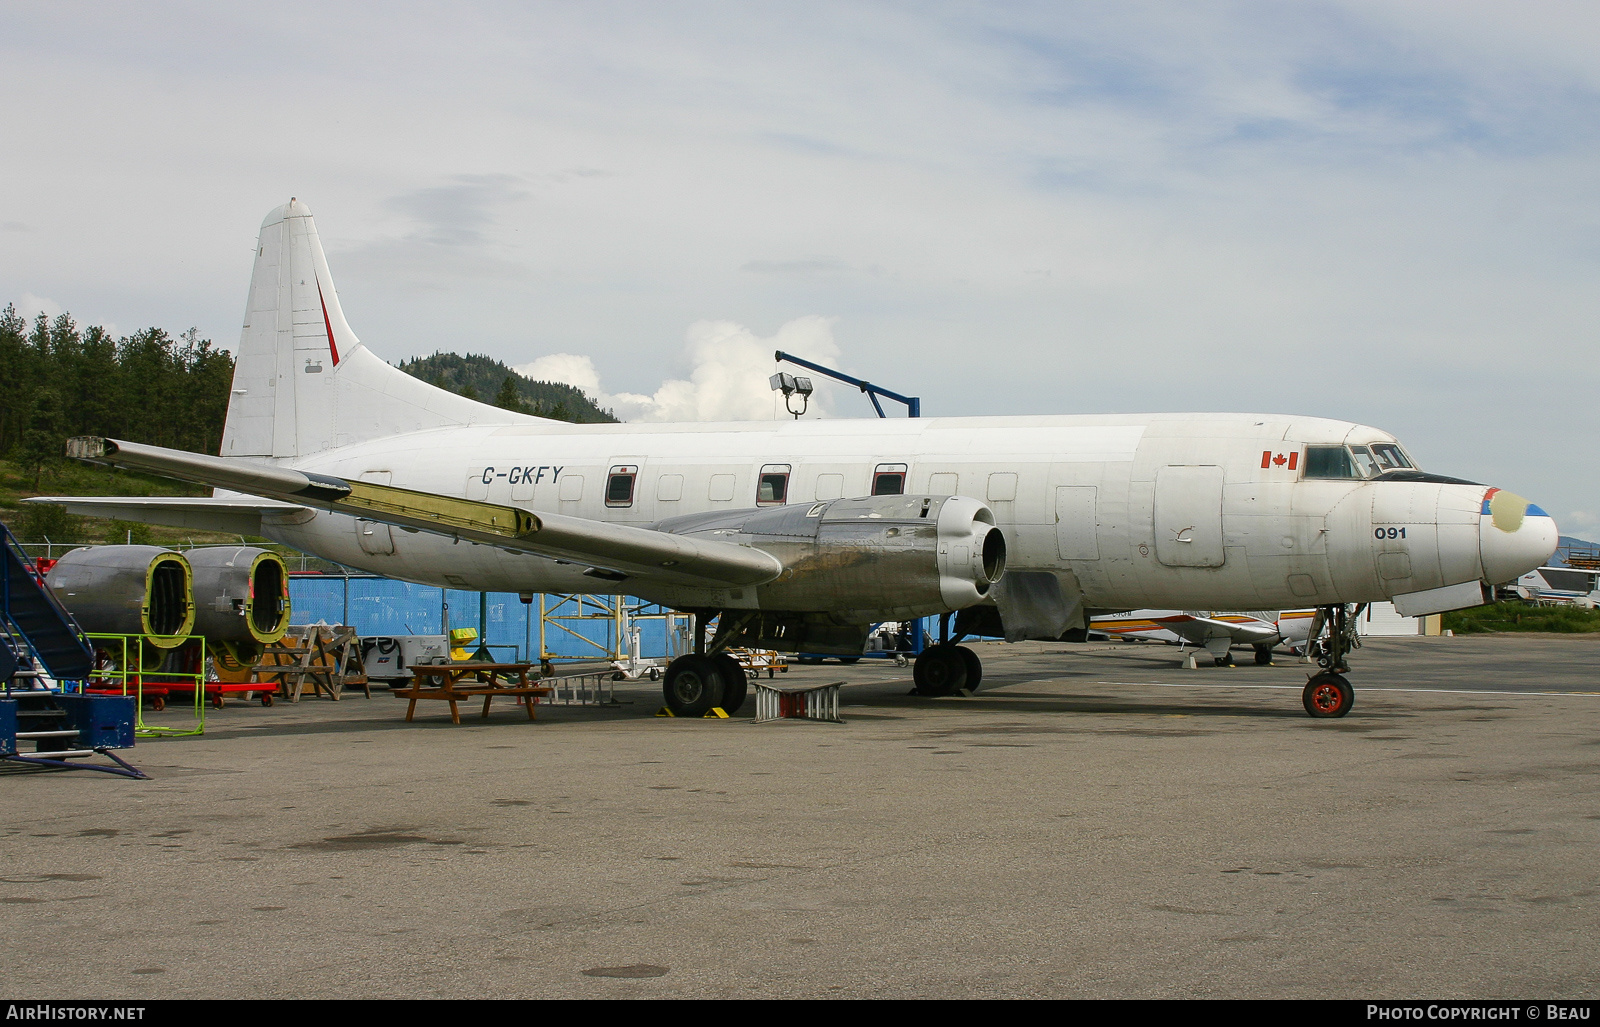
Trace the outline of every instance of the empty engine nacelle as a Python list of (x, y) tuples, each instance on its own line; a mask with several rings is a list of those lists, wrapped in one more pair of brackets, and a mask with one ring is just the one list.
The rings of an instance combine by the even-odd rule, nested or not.
[(286, 565), (278, 554), (255, 547), (226, 546), (192, 549), (185, 554), (193, 571), (193, 589), (196, 611), (192, 633), (205, 636), (209, 642), (272, 643), (282, 638), (290, 622), (289, 577)]
[(160, 547), (137, 545), (114, 545), (73, 549), (60, 558), (46, 575), (46, 584), (86, 632), (144, 636), (157, 648), (176, 648), (191, 631), (195, 618), (192, 568), (183, 555)]
[(826, 613), (840, 623), (866, 623), (950, 612), (980, 603), (1005, 572), (1006, 544), (987, 505), (963, 496), (898, 495), (838, 500), (671, 518), (654, 526), (660, 530), (745, 544), (774, 555), (784, 567), (778, 578), (762, 585), (733, 590), (716, 604), (721, 608)]

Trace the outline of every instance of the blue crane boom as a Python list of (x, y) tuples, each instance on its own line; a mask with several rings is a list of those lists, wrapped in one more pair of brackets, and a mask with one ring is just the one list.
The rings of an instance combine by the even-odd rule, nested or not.
[(779, 362), (788, 361), (857, 388), (868, 396), (880, 418), (887, 417), (877, 397), (881, 396), (905, 404), (909, 417), (920, 417), (920, 398), (904, 396), (868, 382), (781, 351), (775, 351), (775, 360)]

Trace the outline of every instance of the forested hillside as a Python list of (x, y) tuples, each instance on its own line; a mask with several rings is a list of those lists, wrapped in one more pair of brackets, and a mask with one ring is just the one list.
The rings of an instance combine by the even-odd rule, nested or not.
[(579, 423), (615, 422), (617, 418), (609, 411), (603, 411), (579, 389), (562, 383), (531, 381), (493, 358), (474, 354), (436, 353), (430, 356), (403, 362), (398, 366), (405, 372), (432, 384), (486, 403), (543, 417)]
[[(95, 468), (64, 459), (65, 440), (76, 435), (94, 435), (217, 455), (232, 384), (234, 356), (191, 329), (175, 337), (155, 326), (116, 338), (100, 325), (80, 329), (70, 314), (26, 320), (9, 303), (0, 313), (0, 381), (7, 389), (0, 401), (0, 520), (28, 539), (81, 540), (124, 539), (130, 530), (141, 539), (160, 542), (197, 533), (105, 522), (87, 522), (56, 507), (22, 507), (17, 500), (29, 495), (206, 495), (211, 490), (174, 481)], [(489, 357), (440, 353), (400, 365), (406, 373), (483, 402), (548, 418), (584, 423), (616, 420), (577, 390), (563, 384), (530, 381)]]

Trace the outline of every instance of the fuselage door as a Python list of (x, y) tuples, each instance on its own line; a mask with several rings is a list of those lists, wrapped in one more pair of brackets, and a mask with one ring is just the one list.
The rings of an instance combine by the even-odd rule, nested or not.
[(1178, 567), (1214, 567), (1223, 565), (1225, 555), (1222, 530), (1222, 502), (1223, 468), (1215, 465), (1170, 465), (1157, 470), (1153, 515), (1157, 559), (1164, 565)]

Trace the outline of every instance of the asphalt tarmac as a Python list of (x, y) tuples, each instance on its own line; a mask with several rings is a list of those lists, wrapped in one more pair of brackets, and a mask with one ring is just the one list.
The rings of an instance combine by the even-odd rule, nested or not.
[[(751, 723), (752, 704), (731, 721), (656, 718), (657, 686), (619, 684), (617, 708), (543, 707), (535, 724), (510, 704), (453, 726), (443, 703), (423, 703), (413, 724), (389, 695), (210, 710), (203, 737), (143, 741), (126, 755), (153, 779), (0, 770), (0, 901), (6, 989), (12, 998), (1086, 997), (1595, 998), (1600, 988), (1600, 638), (1517, 637), (1370, 640), (1352, 659), (1355, 707), (1344, 720), (1310, 720), (1300, 706), (1305, 664), (1181, 670), (1175, 649), (1146, 645), (979, 645), (987, 676), (974, 698), (909, 698), (910, 671), (882, 662), (793, 667), (786, 681), (846, 681), (844, 723)], [(181, 724), (189, 714), (175, 705), (147, 722)]]

